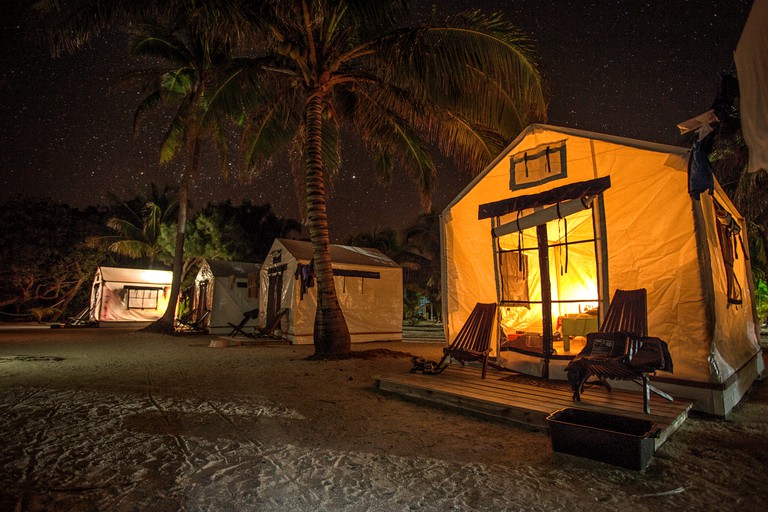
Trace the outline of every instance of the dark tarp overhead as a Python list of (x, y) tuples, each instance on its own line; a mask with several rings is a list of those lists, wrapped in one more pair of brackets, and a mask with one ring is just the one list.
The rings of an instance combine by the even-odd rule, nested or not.
[(535, 194), (525, 195), (493, 202), (480, 205), (478, 209), (478, 220), (500, 216), (531, 208), (549, 205), (578, 198), (597, 195), (610, 187), (610, 175), (600, 178), (566, 185)]

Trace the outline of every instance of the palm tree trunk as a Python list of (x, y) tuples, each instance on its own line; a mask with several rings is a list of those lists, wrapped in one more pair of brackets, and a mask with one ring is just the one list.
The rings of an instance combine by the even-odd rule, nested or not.
[(175, 240), (174, 256), (172, 266), (172, 281), (168, 306), (163, 316), (157, 321), (143, 329), (145, 331), (172, 334), (175, 329), (175, 320), (177, 304), (181, 286), (184, 257), (184, 246), (187, 217), (188, 194), (190, 175), (195, 175), (199, 164), (200, 142), (195, 141), (190, 157), (190, 165), (182, 177), (179, 189), (178, 204), (177, 230)]
[(305, 164), (307, 195), (307, 211), (310, 235), (313, 247), (314, 269), (317, 285), (318, 304), (314, 325), (314, 341), (315, 353), (312, 358), (341, 357), (348, 355), (350, 351), (350, 334), (338, 301), (333, 278), (330, 256), (330, 239), (327, 219), (326, 196), (324, 183), (321, 140), (323, 101), (318, 95), (311, 95), (306, 107), (307, 139)]

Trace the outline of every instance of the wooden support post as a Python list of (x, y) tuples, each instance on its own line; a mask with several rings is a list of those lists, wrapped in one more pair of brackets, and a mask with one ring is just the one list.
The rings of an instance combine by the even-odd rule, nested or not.
[(542, 310), (542, 348), (544, 359), (544, 363), (542, 373), (542, 378), (549, 378), (549, 362), (552, 351), (552, 318), (551, 295), (551, 285), (549, 271), (548, 238), (546, 223), (536, 227), (537, 234), (539, 265), (541, 278)]

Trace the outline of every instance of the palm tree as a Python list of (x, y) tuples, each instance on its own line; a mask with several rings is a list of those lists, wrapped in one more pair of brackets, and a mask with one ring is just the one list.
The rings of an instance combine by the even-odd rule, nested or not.
[(436, 170), (429, 151), (432, 145), (455, 158), (462, 168), (477, 173), (532, 119), (542, 119), (546, 113), (541, 76), (526, 38), (498, 16), (469, 12), (438, 22), (409, 27), (409, 0), (293, 0), (289, 1), (229, 0), (82, 0), (63, 13), (57, 0), (38, 0), (38, 11), (49, 15), (51, 47), (56, 51), (76, 49), (110, 25), (122, 19), (137, 20), (147, 16), (183, 15), (192, 34), (217, 36), (228, 43), (248, 43), (254, 93), (245, 104), (248, 117), (244, 124), (243, 161), (252, 169), (263, 164), (280, 149), (291, 147), (297, 186), (306, 203), (306, 216), (312, 242), (318, 290), (318, 307), (314, 335), (316, 358), (349, 353), (349, 335), (336, 296), (330, 265), (326, 188), (327, 175), (339, 167), (339, 131), (342, 123), (352, 128), (370, 150), (378, 176), (387, 180), (396, 166), (412, 174), (418, 184), (424, 208), (428, 208)]
[[(136, 111), (134, 128), (147, 110), (160, 104), (175, 105), (176, 109), (162, 143), (160, 161), (166, 163), (184, 152), (188, 159), (179, 184), (179, 206), (173, 265), (173, 280), (169, 304), (175, 304), (179, 293), (187, 210), (189, 181), (199, 172), (202, 139), (210, 135), (214, 138), (222, 154), (222, 161), (226, 160), (226, 145), (218, 114), (226, 110), (226, 85), (231, 82), (218, 74), (230, 57), (230, 43), (241, 39), (256, 10), (250, 6), (259, 2), (219, 0), (82, 0), (64, 5), (57, 0), (37, 0), (34, 5), (35, 12), (41, 17), (40, 24), (53, 54), (79, 49), (109, 27), (115, 25), (125, 27), (140, 25), (132, 43), (132, 54), (167, 62), (171, 66), (150, 69), (134, 74), (134, 78), (146, 78), (149, 92)], [(164, 316), (148, 329), (172, 333), (175, 308), (169, 307)], [(147, 20), (176, 21), (176, 25), (160, 26), (144, 24)]]
[[(185, 152), (187, 160), (179, 183), (178, 216), (173, 257), (173, 277), (169, 304), (175, 305), (180, 290), (184, 259), (183, 253), (187, 219), (187, 210), (190, 181), (199, 174), (204, 139), (213, 139), (221, 156), (221, 171), (227, 173), (227, 147), (224, 117), (226, 110), (226, 91), (233, 74), (237, 76), (238, 70), (231, 71), (231, 55), (229, 45), (222, 41), (207, 37), (206, 33), (193, 31), (187, 26), (144, 24), (138, 27), (131, 42), (131, 55), (162, 62), (167, 65), (150, 67), (125, 75), (122, 80), (140, 80), (146, 94), (136, 111), (134, 118), (134, 130), (137, 134), (141, 119), (149, 110), (162, 105), (172, 107), (171, 118), (160, 147), (160, 162), (164, 165)], [(147, 329), (154, 331), (173, 332), (175, 307), (169, 307), (162, 318)]]
[(119, 213), (108, 218), (106, 224), (115, 234), (111, 235), (88, 238), (87, 242), (90, 247), (104, 247), (107, 251), (134, 259), (147, 258), (150, 269), (154, 268), (156, 261), (163, 251), (163, 247), (160, 239), (162, 225), (168, 222), (177, 209), (176, 200), (171, 198), (172, 191), (167, 185), (161, 193), (155, 184), (151, 184), (149, 196), (138, 196), (132, 200), (124, 201), (109, 192), (109, 197), (117, 207)]
[(430, 193), (435, 180), (435, 166), (430, 156), (431, 144), (450, 155), (465, 169), (476, 174), (531, 120), (545, 115), (542, 80), (527, 40), (499, 16), (470, 12), (451, 17), (442, 22), (407, 27), (409, 1), (298, 0), (289, 2), (268, 2), (260, 16), (253, 78), (257, 88), (250, 104), (241, 147), (245, 164), (255, 168), (281, 148), (292, 147), (294, 170), (303, 186), (318, 289), (318, 306), (314, 332), (315, 357), (340, 356), (350, 352), (349, 334), (338, 303), (331, 270), (326, 190), (327, 174), (339, 168), (339, 132), (342, 124), (352, 129), (372, 153), (376, 173), (387, 180), (396, 166), (410, 173), (417, 182), (425, 209), (429, 207)]

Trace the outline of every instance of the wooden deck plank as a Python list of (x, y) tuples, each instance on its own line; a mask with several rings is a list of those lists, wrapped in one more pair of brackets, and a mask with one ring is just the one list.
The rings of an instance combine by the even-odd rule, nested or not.
[(643, 411), (642, 393), (616, 389), (610, 391), (599, 386), (589, 389), (582, 397), (582, 402), (573, 402), (571, 389), (567, 384), (554, 381), (544, 381), (541, 386), (506, 378), (515, 374), (489, 369), (486, 380), (480, 378), (480, 368), (451, 366), (439, 375), (430, 375), (403, 373), (375, 377), (377, 386), (382, 390), (521, 423), (541, 429), (548, 429), (547, 415), (565, 407), (574, 407), (654, 421), (661, 430), (659, 437), (654, 441), (657, 449), (685, 422), (693, 402), (679, 399), (670, 402), (654, 394), (651, 399), (651, 415), (646, 415)]
[[(610, 392), (603, 388), (590, 389), (584, 396), (581, 403), (573, 403), (570, 389), (556, 389), (501, 380), (501, 377), (489, 377), (484, 381), (477, 379), (477, 372), (457, 371), (451, 368), (439, 376), (425, 376), (418, 374), (409, 374), (409, 377), (400, 377), (415, 385), (430, 385), (424, 382), (424, 377), (431, 378), (440, 389), (448, 389), (452, 386), (463, 389), (465, 393), (480, 392), (483, 397), (524, 401), (530, 401), (535, 403), (546, 402), (557, 408), (593, 405), (621, 409), (629, 413), (640, 413), (645, 418), (642, 408), (642, 396), (637, 393), (615, 389)], [(651, 403), (652, 418), (660, 419), (679, 414), (686, 406), (680, 401), (670, 402), (657, 396), (652, 396)]]
[[(505, 373), (492, 377), (490, 373), (485, 382), (472, 380), (476, 375), (476, 370), (468, 368), (450, 368), (444, 375), (452, 381), (459, 382), (465, 386), (477, 385), (486, 388), (490, 391), (495, 390), (511, 393), (522, 392), (528, 395), (551, 399), (555, 398), (562, 399), (570, 406), (574, 404), (572, 400), (572, 391), (567, 383), (560, 381), (549, 381), (546, 386), (532, 386), (528, 384), (503, 380), (509, 375)], [(594, 386), (585, 392), (582, 398), (583, 403), (606, 404), (617, 407), (627, 406), (628, 410), (633, 410), (640, 404), (639, 412), (642, 412), (642, 397), (639, 386), (637, 392), (615, 389), (610, 392), (601, 386)], [(675, 415), (686, 408), (685, 403), (678, 400), (671, 402), (653, 394), (651, 398), (652, 412), (664, 417), (664, 411)]]

